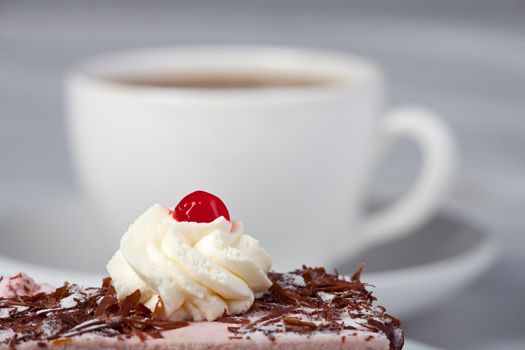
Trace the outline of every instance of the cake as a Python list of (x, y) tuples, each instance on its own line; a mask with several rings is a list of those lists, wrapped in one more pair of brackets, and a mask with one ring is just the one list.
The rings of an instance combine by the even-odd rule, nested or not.
[(360, 281), (363, 265), (350, 277), (328, 272), (323, 268), (302, 267), (294, 271), (283, 273), (269, 271), (269, 257), (256, 240), (244, 234), (242, 224), (231, 221), (225, 205), (216, 197), (201, 191), (189, 195), (172, 210), (155, 205), (139, 218), (123, 236), (120, 247), (108, 264), (109, 277), (105, 278), (100, 287), (84, 287), (67, 283), (56, 289), (35, 283), (30, 277), (21, 274), (0, 279), (0, 349), (37, 349), (41, 348), (72, 349), (186, 349), (342, 349), (397, 350), (403, 347), (403, 331), (399, 320), (387, 313), (384, 307), (377, 305), (368, 285)]

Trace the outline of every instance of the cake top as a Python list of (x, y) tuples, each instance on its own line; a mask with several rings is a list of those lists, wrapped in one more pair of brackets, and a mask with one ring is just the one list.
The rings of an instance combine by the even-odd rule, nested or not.
[[(351, 335), (353, 330), (370, 332), (371, 336), (383, 334), (390, 340), (391, 349), (402, 349), (403, 337), (399, 320), (387, 314), (383, 306), (373, 306), (374, 296), (360, 280), (361, 268), (351, 277), (328, 273), (322, 268), (303, 268), (289, 273), (268, 273), (273, 286), (256, 300), (249, 310), (237, 316), (226, 316), (214, 321), (232, 324), (228, 328), (232, 341), (245, 337), (265, 336), (271, 339), (279, 334), (288, 333), (306, 334), (325, 333), (339, 334), (343, 337)], [(161, 338), (163, 331), (189, 326), (189, 321), (168, 321), (163, 317), (162, 302), (158, 303), (153, 312), (140, 302), (140, 290), (135, 291), (123, 300), (118, 299), (110, 278), (106, 278), (100, 288), (82, 288), (76, 285), (67, 283), (51, 292), (41, 292), (31, 295), (19, 295), (11, 297), (0, 297), (0, 344), (15, 346), (28, 341), (58, 344), (73, 342), (76, 336), (88, 334), (123, 339), (137, 336), (142, 340), (149, 338)]]

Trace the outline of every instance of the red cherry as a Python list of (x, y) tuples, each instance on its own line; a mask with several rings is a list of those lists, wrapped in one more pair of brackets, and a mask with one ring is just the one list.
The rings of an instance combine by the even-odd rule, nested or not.
[(230, 217), (228, 210), (226, 206), (221, 199), (214, 195), (204, 191), (199, 190), (185, 196), (173, 210), (173, 218), (181, 223), (183, 221), (190, 222), (209, 223), (222, 216), (229, 221)]

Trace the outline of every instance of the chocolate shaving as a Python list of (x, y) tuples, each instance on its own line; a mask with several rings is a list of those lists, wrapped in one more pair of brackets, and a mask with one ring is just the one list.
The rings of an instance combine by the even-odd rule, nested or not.
[(147, 307), (140, 303), (138, 303), (135, 308), (135, 313), (137, 316), (141, 316), (146, 318), (150, 318), (152, 315), (152, 314), (151, 310), (147, 308)]
[(115, 297), (117, 296), (109, 295), (104, 295), (100, 300), (96, 309), (93, 316), (98, 317), (103, 316), (109, 313), (114, 313), (118, 310), (120, 309), (119, 300)]
[[(268, 276), (273, 283), (270, 289), (253, 303), (249, 310), (239, 315), (220, 317), (217, 322), (226, 323), (232, 339), (249, 339), (254, 333), (262, 333), (274, 342), (280, 333), (299, 333), (309, 337), (319, 333), (340, 334), (342, 343), (349, 336), (354, 336), (360, 331), (382, 334), (390, 340), (390, 350), (400, 350), (403, 345), (403, 334), (400, 321), (386, 313), (385, 307), (372, 305), (376, 299), (361, 280), (363, 265), (350, 277), (327, 273), (323, 268), (304, 267), (289, 273), (269, 273)], [(141, 302), (141, 293), (137, 290), (119, 302), (111, 278), (105, 278), (100, 288), (82, 288), (67, 283), (50, 293), (40, 293), (30, 296), (17, 296), (13, 298), (0, 298), (0, 331), (11, 332), (0, 344), (15, 348), (17, 344), (29, 341), (36, 341), (38, 347), (69, 344), (76, 336), (87, 333), (122, 339), (136, 337), (142, 340), (162, 338), (162, 332), (187, 326), (188, 322), (181, 321), (175, 322), (164, 320), (164, 305), (159, 299), (153, 312)]]
[(246, 318), (232, 317), (224, 316), (226, 317), (222, 317), (216, 320), (218, 322), (230, 324), (249, 324), (250, 322), (250, 320)]
[(364, 263), (361, 263), (359, 269), (352, 275), (351, 280), (355, 282), (360, 283), (360, 281), (361, 275), (364, 269)]
[(301, 319), (294, 317), (283, 317), (283, 322), (288, 325), (305, 327), (309, 328), (313, 330), (317, 330), (319, 328), (318, 327), (315, 323), (306, 321), (302, 321)]
[(277, 296), (282, 300), (287, 302), (291, 304), (297, 305), (312, 306), (306, 301), (308, 300), (304, 300), (301, 296), (290, 289), (285, 289), (279, 286), (280, 285), (275, 283), (270, 287), (270, 291), (274, 293), (273, 294)]
[(131, 311), (132, 310), (136, 310), (136, 308), (139, 303), (141, 297), (141, 293), (138, 289), (136, 291), (129, 295), (125, 297), (125, 299), (121, 302), (120, 307), (120, 313), (123, 317), (124, 316), (128, 315)]
[(368, 289), (366, 284), (360, 280), (364, 266), (362, 263), (357, 272), (350, 278), (336, 274), (327, 273), (324, 268), (310, 268), (305, 266), (301, 269), (293, 272), (284, 274), (269, 272), (269, 277), (273, 283), (269, 291), (260, 298), (256, 299), (250, 310), (238, 316), (241, 319), (252, 319), (249, 323), (229, 322), (238, 324), (238, 326), (228, 328), (231, 333), (247, 337), (252, 333), (261, 332), (273, 340), (280, 333), (292, 332), (308, 335), (325, 332), (347, 334), (342, 332), (354, 330), (361, 330), (384, 334), (390, 341), (391, 350), (401, 349), (403, 344), (403, 336), (400, 321), (387, 314), (385, 307), (372, 305), (376, 299)]
[(137, 290), (121, 301), (117, 300), (115, 288), (111, 285), (111, 278), (105, 278), (101, 288), (92, 288), (82, 289), (76, 285), (71, 285), (67, 283), (50, 293), (40, 293), (30, 296), (18, 296), (14, 298), (0, 298), (0, 310), (9, 310), (9, 317), (0, 318), (0, 332), (4, 331), (14, 333), (0, 342), (13, 348), (18, 344), (29, 341), (38, 341), (37, 346), (47, 345), (44, 341), (52, 341), (52, 345), (65, 345), (72, 341), (75, 336), (87, 333), (91, 333), (103, 336), (128, 338), (135, 335), (142, 340), (162, 337), (162, 331), (189, 326), (188, 322), (179, 321), (175, 322), (157, 319), (147, 307), (140, 303), (141, 293)]

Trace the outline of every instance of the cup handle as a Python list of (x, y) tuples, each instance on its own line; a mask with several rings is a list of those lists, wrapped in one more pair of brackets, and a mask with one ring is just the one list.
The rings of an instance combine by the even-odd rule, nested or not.
[(424, 109), (415, 107), (405, 107), (395, 109), (388, 113), (383, 124), (384, 135), (387, 147), (400, 138), (407, 138), (413, 140), (421, 150), (422, 156), (422, 163), (419, 175), (415, 183), (406, 194), (382, 211), (365, 218), (356, 237), (352, 251), (360, 251), (376, 243), (388, 241), (408, 235), (429, 218), (442, 202), (449, 189), (457, 161), (456, 146), (449, 128), (433, 113)]

